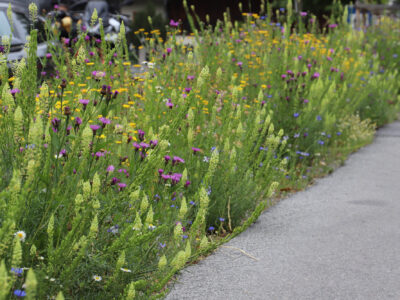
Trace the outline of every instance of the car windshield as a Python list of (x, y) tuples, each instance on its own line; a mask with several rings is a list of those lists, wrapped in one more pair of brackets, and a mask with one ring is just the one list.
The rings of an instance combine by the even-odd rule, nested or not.
[(2, 10), (0, 10), (0, 37), (4, 36), (8, 36), (12, 33), (11, 30), (10, 24), (9, 24), (6, 13)]

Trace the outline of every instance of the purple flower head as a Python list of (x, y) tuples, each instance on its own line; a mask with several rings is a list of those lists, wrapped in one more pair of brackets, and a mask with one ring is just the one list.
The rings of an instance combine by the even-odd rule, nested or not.
[(184, 89), (186, 93), (188, 93), (193, 89), (190, 87), (185, 87), (185, 89)]
[(113, 177), (111, 181), (111, 185), (115, 185), (116, 184), (121, 181), (119, 180), (121, 179), (116, 178), (118, 177)]
[(175, 21), (171, 19), (169, 23), (170, 26), (173, 27), (178, 27), (179, 25), (179, 21), (175, 22)]
[(144, 142), (142, 142), (139, 144), (141, 148), (145, 150), (146, 149), (150, 147), (150, 145)]
[(109, 165), (106, 170), (108, 174), (109, 173), (112, 173), (115, 169), (116, 168), (112, 165)]
[(136, 142), (135, 142), (132, 144), (135, 149), (135, 151), (138, 151), (140, 149), (140, 145)]
[(197, 154), (196, 153), (201, 151), (201, 149), (193, 147), (191, 148), (193, 152), (193, 154)]
[(169, 55), (172, 51), (172, 48), (167, 48), (166, 51)]
[(92, 74), (93, 78), (99, 81), (100, 80), (105, 77), (105, 72), (99, 71), (93, 71)]
[(102, 117), (98, 119), (102, 124), (103, 129), (106, 125), (111, 123), (111, 120), (110, 120), (106, 118)]
[(172, 102), (167, 102), (166, 105), (168, 108), (172, 109), (174, 105)]
[(164, 161), (165, 159), (166, 165), (169, 161), (170, 159), (171, 161), (171, 157), (169, 155), (165, 155), (167, 156), (164, 156)]
[(178, 164), (181, 163), (185, 163), (184, 159), (181, 158), (177, 156), (174, 156), (172, 160), (172, 165)]
[(56, 118), (53, 118), (51, 122), (53, 126), (56, 130), (58, 129), (61, 123), (61, 120), (55, 117)]
[(40, 76), (45, 76), (47, 73), (44, 71), (43, 70), (40, 74), (42, 75)]
[(123, 190), (127, 185), (124, 183), (118, 183), (119, 191)]
[(188, 75), (187, 78), (187, 80), (194, 80), (195, 78), (196, 77), (192, 75)]
[(11, 96), (15, 96), (15, 94), (20, 93), (20, 90), (17, 88), (15, 88), (10, 91), (10, 93), (13, 95)]
[(309, 103), (309, 100), (308, 99), (304, 99), (303, 102), (303, 103), (307, 104), (305, 103)]
[(307, 16), (307, 12), (300, 12), (300, 16), (304, 17)]
[(63, 157), (67, 156), (67, 154), (66, 149), (62, 149), (59, 154), (59, 157)]
[(92, 124), (94, 125), (90, 125), (91, 130), (92, 128), (93, 134), (94, 135), (96, 135), (96, 131), (101, 128), (101, 126), (96, 124)]
[(138, 132), (138, 137), (140, 141), (143, 141), (144, 140), (145, 132), (143, 130), (139, 129)]
[(335, 28), (339, 26), (336, 24), (331, 24), (330, 23), (329, 28)]
[(286, 74), (282, 74), (281, 77), (282, 79), (286, 79), (287, 77), (287, 75)]
[(46, 56), (47, 59), (51, 59), (52, 58), (52, 54), (51, 53), (47, 53)]
[(97, 159), (101, 158), (99, 157), (104, 157), (105, 156), (104, 152), (99, 151), (95, 153), (96, 160)]
[(69, 45), (70, 41), (70, 39), (68, 38), (64, 38), (64, 43), (65, 45)]
[(86, 99), (80, 99), (79, 101), (83, 106), (83, 110), (86, 110), (87, 105), (89, 104), (90, 100)]
[(312, 76), (311, 78), (314, 79), (318, 79), (320, 76), (321, 75), (317, 72), (315, 72)]
[(160, 176), (163, 174), (164, 170), (162, 169), (158, 169), (158, 172)]
[(72, 126), (68, 126), (66, 129), (66, 134), (69, 135), (70, 135), (71, 129), (72, 131)]
[(244, 62), (239, 61), (238, 63), (237, 61), (237, 66), (242, 67), (243, 63)]
[(152, 149), (153, 147), (153, 149), (157, 146), (158, 142), (158, 140), (150, 140), (150, 145)]
[(90, 36), (88, 35), (85, 36), (85, 41), (90, 41)]
[(165, 182), (169, 179), (171, 179), (171, 175), (162, 174), (161, 177), (164, 181)]
[(185, 187), (188, 187), (191, 183), (188, 179), (185, 183)]
[(312, 65), (313, 64), (307, 64), (307, 68), (310, 69), (311, 69)]
[(177, 184), (180, 180), (182, 176), (182, 174), (178, 173), (173, 173), (175, 174), (171, 175), (172, 184)]

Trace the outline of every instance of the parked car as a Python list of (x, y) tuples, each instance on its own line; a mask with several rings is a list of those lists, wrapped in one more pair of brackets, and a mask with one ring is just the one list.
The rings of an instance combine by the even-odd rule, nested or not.
[[(11, 2), (12, 14), (12, 28), (7, 16), (7, 11), (10, 1), (8, 0), (0, 0), (0, 45), (2, 45), (3, 38), (12, 35), (10, 51), (7, 57), (7, 62), (19, 60), (27, 56), (24, 46), (26, 43), (26, 38), (29, 34), (30, 30), (30, 23), (27, 1), (19, 0), (15, 0)], [(39, 20), (34, 26), (39, 30), (38, 35), (38, 41), (37, 56), (40, 58), (45, 56), (47, 52), (47, 45), (45, 39), (45, 34), (43, 25)]]

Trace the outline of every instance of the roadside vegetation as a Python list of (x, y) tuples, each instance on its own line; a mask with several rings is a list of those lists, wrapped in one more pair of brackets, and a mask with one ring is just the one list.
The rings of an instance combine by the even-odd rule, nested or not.
[[(50, 50), (41, 64), (53, 67), (53, 71), (36, 73), (36, 31), (32, 30), (27, 46), (28, 58), (14, 64), (11, 79), (5, 58), (8, 50), (6, 44), (0, 55), (1, 88), (0, 133), (0, 300), (24, 297), (28, 299), (147, 299), (160, 296), (166, 284), (178, 270), (250, 225), (269, 204), (274, 195), (306, 186), (317, 168), (324, 167), (328, 161), (339, 160), (372, 140), (376, 128), (395, 119), (399, 110), (400, 22), (382, 18), (381, 24), (365, 30), (352, 30), (347, 24), (345, 15), (332, 16), (330, 23), (321, 33), (313, 16), (305, 13), (296, 16), (289, 5), (272, 21), (267, 6), (258, 14), (243, 13), (245, 22), (231, 23), (228, 15), (214, 27), (201, 23), (191, 36), (192, 44), (179, 43), (180, 25), (175, 19), (170, 22), (166, 40), (161, 40), (158, 30), (136, 32), (146, 41), (148, 61), (139, 67), (131, 64), (123, 25), (117, 43), (113, 46), (107, 43), (103, 34), (99, 39), (90, 38), (83, 32), (74, 40), (49, 45)], [(32, 23), (36, 13), (32, 6)]]

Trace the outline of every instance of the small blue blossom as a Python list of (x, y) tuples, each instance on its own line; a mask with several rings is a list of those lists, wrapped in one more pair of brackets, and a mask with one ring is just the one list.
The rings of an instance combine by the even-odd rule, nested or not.
[(323, 118), (319, 115), (316, 117), (317, 121), (321, 121), (322, 119)]
[(182, 238), (184, 240), (188, 238), (188, 235), (183, 235)]
[(343, 133), (340, 132), (335, 133), (338, 135), (336, 136), (339, 136)]
[(293, 116), (294, 117), (296, 118), (299, 117), (299, 113), (294, 113)]
[(160, 248), (165, 248), (166, 247), (166, 243), (159, 243)]
[(22, 290), (17, 289), (17, 290), (14, 291), (14, 295), (17, 297), (24, 297), (26, 296), (26, 292)]
[(324, 145), (324, 141), (320, 140), (319, 139), (318, 144), (323, 145)]
[(215, 227), (211, 226), (208, 228), (208, 231), (214, 231), (215, 229)]
[(193, 201), (190, 201), (189, 204), (193, 205), (193, 206), (197, 204)]
[(218, 219), (222, 222), (226, 221), (225, 220), (225, 219), (221, 217)]
[(21, 275), (23, 273), (23, 269), (21, 268), (16, 268), (12, 267), (11, 270), (11, 272), (15, 274), (16, 275)]

